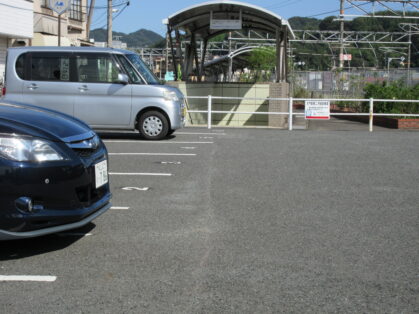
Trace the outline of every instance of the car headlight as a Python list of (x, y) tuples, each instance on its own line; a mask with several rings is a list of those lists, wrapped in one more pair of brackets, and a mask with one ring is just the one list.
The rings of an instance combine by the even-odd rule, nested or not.
[(42, 162), (45, 161), (56, 161), (66, 159), (58, 152), (47, 142), (43, 140), (39, 139), (24, 138), (14, 137), (0, 137), (0, 156), (11, 160), (18, 161)]
[(179, 97), (177, 96), (176, 92), (167, 90), (164, 90), (163, 93), (164, 97), (166, 100), (175, 101), (175, 102), (179, 101)]

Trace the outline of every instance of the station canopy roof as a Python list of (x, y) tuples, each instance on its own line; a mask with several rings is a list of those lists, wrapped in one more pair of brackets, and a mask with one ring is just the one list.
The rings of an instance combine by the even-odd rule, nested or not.
[(226, 0), (216, 0), (195, 5), (184, 9), (172, 15), (167, 19), (162, 22), (168, 25), (170, 30), (181, 30), (190, 35), (194, 34), (196, 38), (207, 39), (230, 30), (256, 30), (267, 33), (275, 34), (278, 28), (282, 33), (286, 32), (289, 37), (294, 38), (294, 34), (287, 20), (263, 8), (243, 2)]

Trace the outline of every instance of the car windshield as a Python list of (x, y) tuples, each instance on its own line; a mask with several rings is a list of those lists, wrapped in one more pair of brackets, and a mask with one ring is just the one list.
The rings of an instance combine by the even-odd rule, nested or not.
[(149, 84), (160, 84), (159, 80), (155, 77), (153, 73), (141, 59), (138, 55), (134, 54), (127, 54), (126, 56), (134, 66), (136, 69), (142, 76), (147, 82)]

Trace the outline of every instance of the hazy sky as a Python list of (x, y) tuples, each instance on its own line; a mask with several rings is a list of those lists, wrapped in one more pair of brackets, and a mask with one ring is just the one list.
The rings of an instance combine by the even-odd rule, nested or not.
[[(162, 19), (166, 18), (176, 12), (192, 5), (207, 2), (206, 0), (131, 0), (130, 5), (121, 12), (119, 11), (114, 13), (113, 30), (128, 33), (143, 28), (151, 30), (163, 35), (166, 30), (164, 25), (162, 25)], [(248, 0), (240, 2), (249, 3), (270, 10), (284, 18), (289, 18), (295, 16), (309, 16), (330, 11), (339, 10), (339, 0)], [(96, 0), (92, 29), (106, 27), (106, 10), (107, 0)], [(126, 2), (128, 0), (112, 0), (116, 9), (123, 9), (125, 5), (117, 6)], [(320, 18), (329, 15), (333, 15), (337, 13), (331, 13), (318, 17)]]

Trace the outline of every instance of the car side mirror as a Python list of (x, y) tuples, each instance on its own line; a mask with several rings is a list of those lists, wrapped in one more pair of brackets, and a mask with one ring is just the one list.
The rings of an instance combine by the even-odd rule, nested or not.
[(129, 83), (129, 79), (128, 75), (121, 73), (119, 73), (118, 76), (118, 83), (123, 84), (125, 85)]

